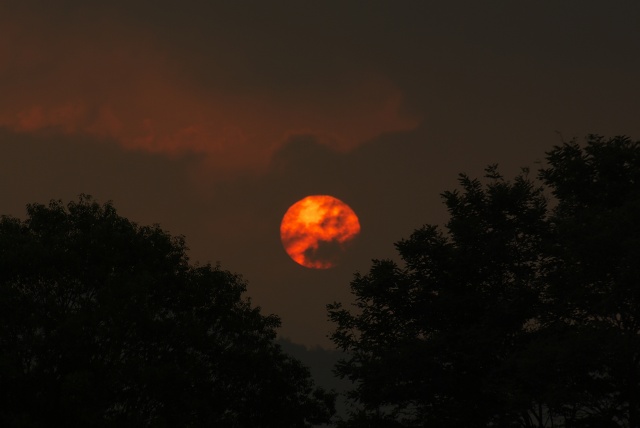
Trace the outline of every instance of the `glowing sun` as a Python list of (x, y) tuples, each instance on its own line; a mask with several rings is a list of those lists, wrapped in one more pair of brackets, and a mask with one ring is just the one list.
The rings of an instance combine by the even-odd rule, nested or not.
[(297, 263), (308, 268), (325, 269), (330, 268), (336, 265), (339, 257), (347, 246), (360, 232), (360, 226), (358, 218), (352, 209), (348, 205), (336, 198), (326, 195), (308, 196), (292, 205), (285, 214), (282, 220), (280, 228), (281, 239), (284, 247), (289, 256)]

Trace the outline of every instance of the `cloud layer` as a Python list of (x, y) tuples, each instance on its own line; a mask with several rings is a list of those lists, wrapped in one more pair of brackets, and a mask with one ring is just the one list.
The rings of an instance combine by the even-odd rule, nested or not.
[[(205, 154), (211, 168), (222, 171), (264, 168), (270, 157), (292, 135), (309, 134), (335, 149), (347, 151), (382, 133), (407, 130), (416, 127), (419, 119), (403, 111), (403, 94), (395, 83), (375, 70), (329, 70), (321, 68), (311, 78), (316, 84), (304, 85), (296, 79), (296, 67), (305, 75), (313, 65), (295, 59), (295, 46), (278, 46), (277, 39), (266, 42), (255, 28), (247, 28), (246, 39), (234, 40), (240, 31), (222, 20), (232, 18), (249, 25), (256, 14), (227, 10), (231, 16), (213, 18), (209, 23), (187, 22), (178, 17), (165, 23), (172, 28), (167, 32), (160, 31), (164, 22), (158, 16), (153, 22), (138, 17), (135, 7), (118, 6), (90, 9), (79, 3), (68, 2), (62, 11), (43, 7), (19, 7), (0, 19), (0, 80), (4, 99), (0, 107), (0, 125), (22, 133), (48, 133), (113, 139), (126, 148), (173, 155), (188, 152)], [(257, 87), (256, 81), (273, 79), (273, 58), (261, 59), (262, 55), (287, 58), (287, 68), (279, 78), (291, 73), (291, 82)], [(199, 5), (201, 13), (214, 14), (214, 10)], [(225, 36), (231, 39), (225, 44), (218, 39)], [(302, 50), (298, 55), (310, 55)]]

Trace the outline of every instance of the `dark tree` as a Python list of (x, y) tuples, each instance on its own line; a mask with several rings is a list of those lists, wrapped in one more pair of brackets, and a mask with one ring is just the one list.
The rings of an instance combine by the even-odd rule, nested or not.
[[(424, 227), (395, 245), (406, 265), (402, 267), (391, 261), (375, 261), (368, 275), (357, 275), (351, 285), (356, 301), (356, 310), (353, 314), (338, 304), (330, 305), (330, 317), (338, 324), (332, 340), (341, 348), (351, 353), (351, 358), (337, 367), (338, 374), (352, 379), (358, 386), (351, 396), (362, 405), (363, 413), (358, 417), (381, 420), (401, 422), (397, 426), (423, 426), (472, 427), (517, 420), (523, 410), (518, 407), (517, 399), (503, 392), (511, 383), (507, 362), (526, 340), (526, 326), (536, 315), (538, 290), (541, 285), (538, 271), (541, 236), (544, 232), (545, 201), (540, 191), (523, 175), (512, 183), (506, 181), (491, 167), (487, 172), (492, 181), (485, 189), (479, 181), (460, 176), (463, 192), (448, 192), (443, 195), (451, 216), (446, 235), (433, 225)], [(507, 406), (512, 413), (501, 412)]]
[(558, 204), (549, 221), (552, 235), (547, 279), (548, 319), (553, 320), (563, 329), (564, 347), (578, 352), (572, 361), (557, 359), (566, 366), (572, 363), (571, 389), (565, 388), (565, 395), (572, 394), (578, 402), (571, 406), (564, 406), (563, 411), (586, 426), (640, 428), (640, 144), (622, 136), (608, 140), (592, 135), (584, 148), (574, 142), (557, 147), (548, 154), (548, 165), (539, 175), (551, 190)]
[(273, 343), (279, 322), (276, 316), (263, 316), (243, 295), (246, 285), (240, 277), (218, 267), (189, 265), (183, 238), (171, 236), (156, 226), (143, 228), (118, 215), (111, 204), (100, 205), (85, 195), (77, 202), (28, 205), (26, 221), (3, 216), (0, 221), (0, 426), (36, 427), (67, 426), (209, 426), (232, 427), (305, 427), (328, 421), (333, 412), (334, 396), (314, 387), (308, 370)]
[(509, 182), (499, 175), (495, 166), (488, 168), (485, 183), (460, 176), (461, 190), (442, 194), (451, 218), (443, 229), (427, 225), (396, 245), (403, 263), (376, 260), (367, 275), (356, 274), (350, 286), (355, 299), (353, 310), (336, 303), (328, 306), (330, 319), (337, 325), (331, 340), (350, 355), (335, 367), (338, 375), (355, 382), (350, 396), (358, 409), (344, 426), (549, 427), (638, 427), (640, 340), (640, 225), (640, 146), (623, 137), (607, 140), (590, 136), (584, 149), (574, 142), (555, 148), (547, 154), (548, 167), (540, 171), (540, 185), (524, 172)]

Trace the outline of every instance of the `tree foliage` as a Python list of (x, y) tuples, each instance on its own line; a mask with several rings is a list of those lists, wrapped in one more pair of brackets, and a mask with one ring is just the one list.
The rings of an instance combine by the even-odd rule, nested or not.
[(568, 329), (566, 347), (582, 351), (573, 361), (581, 370), (573, 369), (574, 374), (570, 380), (579, 387), (570, 392), (582, 399), (571, 411), (579, 414), (570, 416), (586, 422), (593, 420), (592, 426), (619, 426), (637, 428), (640, 424), (640, 227), (640, 143), (621, 137), (608, 140), (592, 135), (584, 149), (575, 143), (556, 148), (548, 154), (549, 167), (541, 170), (540, 177), (551, 190), (558, 203), (549, 222), (552, 235), (552, 245), (549, 250), (551, 261), (547, 277), (549, 304), (546, 308), (548, 317)]
[(183, 238), (171, 236), (157, 226), (140, 226), (118, 215), (112, 204), (101, 205), (84, 195), (77, 202), (28, 205), (26, 221), (4, 216), (0, 221), (0, 425), (5, 426), (152, 426), (303, 427), (327, 421), (332, 413), (334, 396), (314, 387), (307, 369), (296, 360), (284, 354), (274, 341), (279, 321), (275, 315), (263, 316), (243, 295), (246, 286), (242, 278), (218, 267), (189, 265)]
[(350, 286), (355, 299), (352, 309), (337, 303), (328, 306), (330, 318), (337, 325), (331, 340), (350, 355), (336, 366), (337, 375), (350, 379), (356, 388), (349, 395), (358, 408), (344, 426), (549, 427), (640, 427), (640, 263), (640, 144), (621, 136), (609, 140), (590, 135), (585, 148), (574, 142), (555, 147), (547, 154), (547, 166), (538, 172), (540, 181), (530, 178), (527, 169), (510, 182), (499, 174), (496, 166), (488, 167), (484, 181), (460, 175), (460, 189), (442, 194), (451, 219), (443, 228), (428, 224), (396, 244), (403, 265), (390, 260), (375, 260), (368, 274), (356, 274)]

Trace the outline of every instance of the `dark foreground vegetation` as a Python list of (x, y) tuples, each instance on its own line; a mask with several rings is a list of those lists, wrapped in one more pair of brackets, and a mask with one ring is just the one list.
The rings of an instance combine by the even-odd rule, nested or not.
[[(640, 143), (623, 137), (608, 139), (591, 136), (583, 146), (573, 142), (551, 149), (545, 166), (534, 174), (526, 171), (509, 181), (492, 165), (483, 180), (460, 176), (461, 189), (442, 193), (451, 218), (444, 227), (426, 225), (395, 245), (403, 262), (375, 260), (368, 274), (357, 274), (351, 284), (355, 306), (329, 305), (329, 316), (336, 326), (331, 339), (347, 355), (336, 367), (336, 374), (354, 383), (349, 396), (353, 406), (348, 418), (337, 422), (340, 427), (529, 428), (537, 427), (592, 428), (640, 428)], [(77, 202), (28, 205), (26, 220), (0, 217), (0, 427), (143, 427), (307, 427), (330, 421), (336, 396), (314, 386), (309, 371), (274, 342), (278, 317), (262, 315), (243, 295), (246, 285), (240, 277), (218, 267), (190, 265), (182, 238), (171, 236), (158, 227), (141, 227), (118, 215), (112, 204), (101, 205), (84, 195)]]
[(337, 374), (355, 382), (350, 396), (356, 408), (341, 427), (422, 427), (461, 428), (484, 427), (640, 427), (640, 143), (621, 137), (607, 139), (591, 135), (584, 146), (571, 141), (547, 153), (547, 164), (534, 175), (524, 171), (512, 180), (503, 179), (496, 167), (489, 167), (484, 181), (460, 176), (461, 190), (442, 193), (451, 218), (443, 228), (427, 225), (395, 245), (404, 263), (375, 260), (368, 274), (356, 275), (350, 286), (356, 302), (348, 309), (337, 303), (328, 306), (330, 317), (337, 325), (331, 339), (350, 356), (337, 365)]
[(240, 277), (218, 267), (189, 265), (184, 242), (156, 227), (141, 227), (118, 215), (111, 204), (100, 205), (85, 195), (78, 202), (29, 205), (26, 221), (5, 217), (0, 218), (0, 427), (274, 427), (305, 427), (328, 421), (333, 412), (335, 396), (314, 387), (308, 370), (296, 360), (286, 355), (274, 341), (279, 321), (276, 316), (264, 316), (242, 296), (246, 286)]

